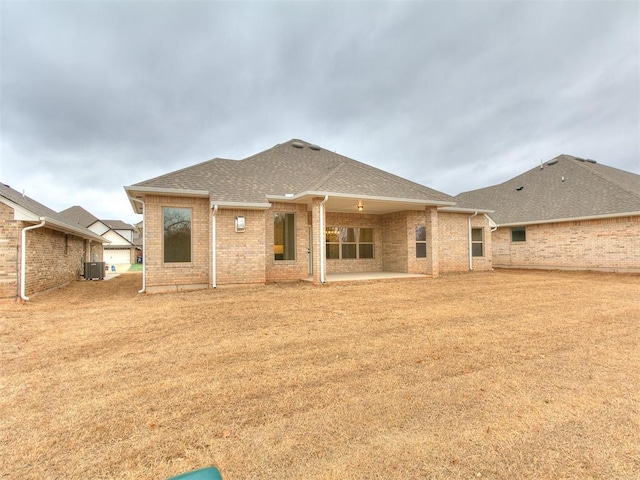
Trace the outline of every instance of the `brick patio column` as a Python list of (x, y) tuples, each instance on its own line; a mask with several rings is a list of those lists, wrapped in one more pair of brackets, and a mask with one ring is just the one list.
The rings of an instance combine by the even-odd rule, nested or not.
[(321, 257), (322, 251), (321, 246), (322, 246), (321, 242), (324, 238), (324, 232), (321, 232), (320, 227), (321, 223), (320, 220), (321, 204), (324, 199), (323, 197), (315, 197), (312, 201), (312, 252), (313, 256), (312, 260), (313, 270), (313, 284), (317, 285), (321, 284)]
[(438, 216), (437, 207), (433, 206), (434, 207), (427, 207), (426, 212), (427, 234), (427, 244), (428, 274), (435, 278), (439, 276), (439, 247)]

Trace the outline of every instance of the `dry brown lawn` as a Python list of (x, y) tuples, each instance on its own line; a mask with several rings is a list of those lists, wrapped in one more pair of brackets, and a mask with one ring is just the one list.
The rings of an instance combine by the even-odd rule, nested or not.
[(500, 271), (446, 276), (439, 278), (311, 287), (307, 283), (140, 296), (141, 274), (127, 274), (106, 282), (75, 282), (61, 289), (34, 296), (28, 304), (0, 304), (0, 478), (39, 479), (161, 479), (214, 463), (226, 479), (568, 479), (640, 479), (640, 275), (555, 272)]

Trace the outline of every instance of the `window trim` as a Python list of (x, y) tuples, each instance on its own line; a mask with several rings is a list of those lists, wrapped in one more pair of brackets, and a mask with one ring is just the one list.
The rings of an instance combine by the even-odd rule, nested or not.
[[(287, 262), (296, 262), (297, 258), (297, 217), (295, 212), (287, 211), (275, 211), (273, 217), (274, 232), (273, 237), (273, 261), (278, 263)], [(276, 258), (277, 253), (276, 252), (276, 247), (277, 245), (275, 239), (275, 225), (276, 219), (278, 215), (284, 215), (285, 219), (287, 215), (292, 215), (293, 219), (293, 259), (286, 259), (284, 258), (280, 259)], [(286, 238), (283, 232), (283, 242), (282, 246), (283, 248), (282, 255), (284, 255), (285, 250), (285, 244)]]
[[(526, 227), (511, 227), (510, 233), (511, 235), (511, 243), (521, 243), (526, 242)], [(514, 233), (517, 232), (522, 232), (522, 239), (514, 239)]]
[[(427, 233), (425, 224), (416, 224), (414, 229), (415, 241), (415, 253), (417, 259), (426, 259), (428, 255), (427, 246)], [(418, 228), (424, 228), (424, 240), (418, 240)], [(424, 255), (418, 255), (418, 246), (424, 245)]]
[[(471, 237), (472, 249), (471, 247), (472, 253), (472, 257), (477, 258), (482, 258), (485, 256), (484, 241), (485, 236), (484, 233), (484, 228), (480, 227), (473, 227), (471, 230)], [(481, 245), (482, 254), (480, 255), (476, 255), (474, 251), (474, 245)], [(481, 235), (481, 239), (479, 240), (474, 240), (473, 235), (474, 230), (475, 231), (480, 231)]]
[[(193, 207), (175, 206), (165, 205), (161, 207), (163, 231), (162, 238), (162, 263), (166, 266), (189, 266), (193, 264), (193, 243), (194, 239), (193, 230)], [(166, 209), (170, 209), (185, 210), (189, 211), (189, 260), (183, 261), (167, 261), (166, 256), (166, 250), (165, 245), (166, 241), (165, 220), (165, 213)]]
[[(325, 229), (325, 259), (334, 261), (351, 260), (375, 260), (375, 236), (373, 227), (335, 226), (327, 226)], [(355, 258), (343, 258), (343, 245), (355, 245)], [(354, 242), (342, 241), (342, 229), (354, 229)], [(336, 229), (338, 230), (338, 242), (329, 242), (326, 233), (326, 231)], [(372, 253), (371, 257), (360, 257), (361, 245), (371, 245), (371, 249)], [(364, 229), (371, 230), (371, 241), (360, 241), (360, 231)], [(328, 256), (330, 252), (329, 245), (338, 245), (338, 258)]]

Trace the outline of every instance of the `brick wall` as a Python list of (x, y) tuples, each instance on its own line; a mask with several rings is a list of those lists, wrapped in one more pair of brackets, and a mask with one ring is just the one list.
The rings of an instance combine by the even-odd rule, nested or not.
[(84, 269), (85, 242), (82, 238), (45, 228), (39, 228), (27, 232), (26, 281), (26, 292), (27, 296), (37, 292), (61, 286), (80, 277), (83, 273)]
[[(90, 242), (74, 235), (62, 233), (42, 226), (42, 228), (26, 231), (26, 244), (25, 292), (27, 296), (46, 290), (62, 286), (70, 281), (78, 279), (83, 273), (85, 261), (95, 258), (102, 262), (102, 244)], [(22, 229), (34, 224), (13, 220), (13, 209), (0, 202), (0, 299), (17, 299), (20, 293), (21, 235)]]
[(408, 261), (407, 212), (396, 212), (398, 213), (387, 214), (382, 217), (382, 224), (383, 234), (382, 232), (383, 271), (391, 272), (408, 273)]
[[(439, 236), (439, 252), (440, 272), (460, 272), (469, 270), (469, 239), (468, 220), (471, 214), (459, 213), (439, 212), (438, 218)], [(484, 257), (473, 257), (473, 270), (491, 270), (493, 264), (491, 255), (492, 247), (492, 239), (487, 218), (483, 215), (477, 215), (471, 218), (471, 228), (483, 228)]]
[[(208, 198), (186, 198), (166, 196), (147, 196), (145, 199), (146, 271), (147, 292), (151, 293), (168, 290), (176, 290), (196, 288), (205, 288), (210, 284), (211, 261), (210, 224), (211, 212)], [(191, 228), (192, 242), (192, 253), (191, 262), (179, 263), (164, 263), (163, 250), (164, 227), (163, 222), (163, 207), (192, 208)]]
[(493, 234), (493, 259), (495, 267), (530, 267), (539, 268), (594, 269), (614, 271), (640, 271), (640, 216), (532, 225), (526, 226), (526, 242), (511, 242), (511, 229), (507, 227), (498, 228)]
[[(264, 210), (225, 210), (216, 212), (216, 262), (216, 280), (218, 285), (237, 284), (264, 283), (266, 279), (265, 272), (265, 219), (266, 215)], [(235, 223), (237, 216), (244, 216), (246, 224), (244, 233), (236, 232)]]
[(0, 202), (0, 299), (16, 298), (18, 290), (18, 283), (17, 278), (20, 259), (19, 247), (20, 239), (20, 222), (13, 220), (14, 213), (12, 208)]

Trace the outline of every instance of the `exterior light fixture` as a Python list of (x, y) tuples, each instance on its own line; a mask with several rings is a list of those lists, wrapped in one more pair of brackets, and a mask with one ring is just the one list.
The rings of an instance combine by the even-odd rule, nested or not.
[(363, 206), (361, 201), (360, 200), (357, 206), (357, 210), (360, 212), (362, 212), (364, 208), (364, 206)]

